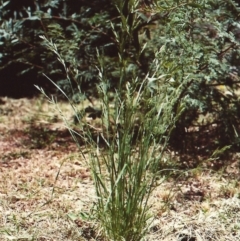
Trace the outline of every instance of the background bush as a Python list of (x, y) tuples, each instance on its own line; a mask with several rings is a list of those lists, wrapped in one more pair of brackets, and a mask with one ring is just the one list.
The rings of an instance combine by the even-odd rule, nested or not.
[[(172, 146), (182, 152), (194, 151), (209, 154), (211, 150), (220, 146), (231, 145), (238, 149), (239, 107), (238, 95), (233, 91), (238, 90), (239, 74), (239, 1), (215, 1), (207, 0), (181, 1), (139, 1), (135, 11), (123, 6), (123, 16), (129, 16), (125, 22), (132, 31), (133, 35), (124, 46), (119, 45), (113, 32), (113, 25), (116, 33), (120, 33), (120, 17), (115, 6), (116, 0), (91, 1), (55, 0), (41, 1), (27, 0), (29, 1), (1, 0), (1, 17), (0, 64), (1, 90), (4, 95), (10, 92), (16, 96), (21, 96), (31, 93), (33, 84), (44, 85), (49, 91), (53, 90), (52, 85), (42, 76), (42, 72), (46, 74), (54, 81), (77, 102), (84, 98), (97, 97), (96, 87), (98, 80), (96, 47), (103, 56), (106, 68), (105, 73), (113, 92), (121, 80), (118, 65), (118, 52), (122, 50), (127, 60), (125, 68), (126, 76), (142, 78), (148, 73), (154, 74), (155, 69), (151, 64), (158, 49), (161, 49), (158, 56), (160, 67), (163, 75), (170, 77), (173, 89), (178, 87), (188, 77), (188, 82), (180, 95), (179, 103), (183, 101), (186, 106), (184, 113), (177, 123), (170, 142)], [(45, 48), (39, 35), (45, 35), (48, 39), (52, 39), (64, 59), (70, 78), (70, 82), (55, 56)], [(161, 83), (156, 78), (149, 87), (153, 94)], [(122, 2), (128, 7), (131, 0), (127, 0)], [(139, 51), (146, 42), (145, 51)], [(143, 106), (143, 111), (148, 108), (149, 103)], [(131, 21), (137, 17), (139, 22)], [(174, 110), (178, 108), (177, 102)]]

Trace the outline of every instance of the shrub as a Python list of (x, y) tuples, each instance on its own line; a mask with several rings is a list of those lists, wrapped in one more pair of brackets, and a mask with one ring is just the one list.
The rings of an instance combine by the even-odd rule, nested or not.
[[(176, 124), (176, 127), (172, 134), (171, 143), (174, 147), (183, 150), (193, 152), (193, 148), (200, 150), (202, 154), (220, 146), (231, 145), (236, 148), (239, 144), (238, 132), (239, 130), (239, 105), (237, 92), (239, 81), (239, 64), (237, 60), (239, 57), (239, 28), (238, 19), (240, 9), (238, 3), (234, 1), (222, 1), (200, 0), (191, 2), (178, 1), (158, 2), (157, 12), (162, 13), (165, 17), (158, 22), (158, 26), (154, 31), (153, 43), (152, 47), (163, 49), (158, 57), (160, 66), (161, 73), (171, 73), (171, 78), (172, 88), (178, 87), (186, 76), (189, 80), (179, 98), (185, 103), (185, 110), (183, 114)], [(194, 133), (193, 140), (187, 137), (192, 134), (185, 131), (188, 129), (199, 129), (199, 131)], [(215, 144), (210, 147), (209, 142), (210, 139)]]
[[(234, 142), (237, 146), (238, 140), (236, 134), (238, 127), (238, 98), (233, 92), (238, 88), (239, 60), (239, 31), (238, 20), (239, 6), (237, 1), (225, 1), (195, 0), (190, 2), (180, 1), (158, 1), (139, 1), (136, 10), (127, 21), (129, 25), (133, 16), (138, 16), (138, 22), (133, 26), (129, 26), (133, 29), (132, 38), (123, 46), (128, 57), (129, 66), (125, 68), (127, 72), (135, 71), (135, 76), (143, 79), (146, 73), (151, 72), (151, 63), (155, 57), (154, 52), (164, 45), (168, 52), (164, 57), (168, 64), (161, 66), (163, 72), (170, 68), (175, 71), (173, 77), (176, 87), (183, 76), (191, 73), (192, 82), (182, 95), (186, 99), (187, 107), (185, 113), (177, 124), (178, 133), (186, 134), (184, 130), (195, 123), (199, 116), (210, 113), (213, 118), (211, 122), (218, 125), (219, 129), (218, 134), (219, 144), (224, 145)], [(95, 52), (96, 46), (104, 56), (107, 70), (107, 74), (112, 90), (118, 86), (119, 74), (117, 67), (119, 46), (112, 31), (110, 21), (118, 33), (120, 22), (113, 0), (95, 1), (79, 1), (79, 11), (76, 12), (76, 2), (71, 0), (25, 1), (1, 0), (1, 22), (0, 61), (2, 66), (0, 72), (2, 83), (6, 76), (11, 79), (20, 78), (16, 83), (25, 82), (21, 88), (13, 88), (9, 79), (4, 82), (8, 90), (28, 91), (34, 80), (39, 79), (44, 72), (62, 87), (76, 101), (81, 100), (84, 96), (79, 94), (78, 86), (84, 91), (86, 96), (96, 95), (96, 85), (98, 81), (98, 73), (95, 67), (97, 63)], [(71, 83), (74, 88), (73, 93), (69, 81), (66, 77), (62, 67), (52, 53), (47, 52), (41, 44), (40, 35), (45, 35), (53, 39), (63, 57), (68, 68)], [(219, 89), (226, 87), (232, 96), (223, 94)], [(179, 138), (175, 135), (172, 140), (178, 142), (184, 138)], [(139, 51), (144, 43), (148, 44), (143, 52)], [(45, 80), (45, 88), (50, 88), (49, 84)], [(124, 15), (129, 14), (125, 8)]]

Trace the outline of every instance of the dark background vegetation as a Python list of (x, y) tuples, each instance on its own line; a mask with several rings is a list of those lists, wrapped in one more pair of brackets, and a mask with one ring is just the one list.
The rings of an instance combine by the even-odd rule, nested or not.
[[(119, 84), (118, 59), (118, 53), (122, 48), (128, 59), (127, 72), (131, 78), (138, 76), (142, 80), (146, 74), (154, 71), (151, 64), (155, 56), (156, 50), (165, 45), (169, 51), (167, 56), (159, 56), (163, 59), (165, 64), (161, 66), (163, 74), (170, 71), (174, 81), (173, 88), (176, 88), (186, 75), (192, 75), (191, 80), (183, 91), (179, 101), (185, 101), (185, 111), (177, 123), (171, 137), (170, 144), (174, 149), (184, 153), (192, 152), (203, 155), (211, 155), (214, 149), (231, 145), (232, 150), (239, 150), (239, 124), (240, 114), (239, 97), (234, 91), (238, 90), (240, 68), (239, 53), (240, 28), (239, 23), (239, 1), (203, 1), (169, 1), (168, 5), (163, 1), (139, 1), (138, 12), (133, 14), (126, 6), (125, 12), (126, 16), (130, 16), (127, 24), (134, 29), (132, 39), (124, 46), (119, 46), (114, 35), (112, 25), (118, 33), (121, 21), (113, 0), (8, 0), (0, 0), (0, 95), (17, 98), (34, 96), (39, 93), (33, 85), (42, 86), (49, 94), (57, 91), (42, 73), (44, 73), (61, 87), (76, 103), (85, 98), (97, 97), (98, 71), (98, 61), (96, 53), (97, 49), (104, 58), (105, 71), (113, 92)], [(54, 54), (44, 46), (41, 35), (45, 36), (54, 42), (65, 61), (71, 83), (67, 79), (65, 70)], [(137, 26), (131, 26), (131, 17), (138, 13), (139, 22)], [(141, 47), (144, 43), (148, 43), (146, 49), (141, 53)], [(158, 4), (157, 12), (150, 11)], [(228, 92), (221, 92), (222, 87), (227, 88)], [(189, 2), (190, 4), (180, 7)]]
[[(43, 86), (48, 90), (52, 90), (50, 84), (42, 74), (45, 73), (68, 92), (69, 85), (65, 73), (61, 65), (53, 53), (52, 53), (43, 46), (42, 41), (39, 36), (44, 35), (58, 45), (71, 73), (71, 68), (77, 67), (80, 70), (78, 76), (71, 76), (74, 80), (75, 85), (80, 84), (83, 89), (88, 92), (92, 92), (96, 81), (96, 75), (97, 71), (95, 67), (96, 63), (96, 48), (102, 49), (106, 55), (117, 57), (117, 50), (113, 40), (113, 35), (109, 21), (117, 16), (117, 11), (111, 0), (95, 1), (75, 1), (71, 0), (45, 1), (33, 1), (35, 0), (17, 1), (12, 0), (10, 1), (2, 1), (1, 12), (2, 12), (1, 21), (1, 68), (0, 76), (1, 80), (1, 95), (9, 95), (14, 97), (33, 96), (36, 92), (32, 84), (39, 84)], [(74, 58), (76, 62), (74, 67), (73, 63)]]

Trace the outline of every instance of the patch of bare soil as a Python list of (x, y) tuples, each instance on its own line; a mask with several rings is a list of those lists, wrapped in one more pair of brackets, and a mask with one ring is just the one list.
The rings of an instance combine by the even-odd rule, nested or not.
[(89, 211), (89, 207), (94, 199), (94, 192), (90, 172), (87, 164), (84, 160), (68, 131), (60, 120), (56, 111), (46, 102), (40, 99), (22, 99), (16, 100), (3, 98), (0, 107), (0, 194), (0, 240), (87, 240), (84, 238), (92, 229), (92, 224), (87, 221), (82, 221), (81, 214), (83, 217)]
[[(23, 241), (34, 240), (40, 241), (77, 240), (102, 240), (101, 233), (97, 223), (91, 218), (91, 211), (96, 198), (87, 158), (88, 154), (87, 147), (81, 145), (79, 150), (73, 141), (58, 112), (48, 102), (41, 98), (31, 99), (15, 99), (2, 98), (0, 104), (0, 240), (19, 240)], [(163, 182), (156, 188), (150, 200), (154, 217), (146, 240), (184, 241), (227, 240), (240, 240), (240, 219), (239, 214), (240, 210), (239, 179), (230, 177), (239, 175), (239, 158), (237, 153), (233, 162), (222, 170), (216, 173), (208, 169), (181, 170), (181, 175)], [(71, 121), (72, 111), (67, 103), (59, 103), (60, 107), (65, 115), (67, 120)], [(171, 162), (171, 157), (166, 160)]]

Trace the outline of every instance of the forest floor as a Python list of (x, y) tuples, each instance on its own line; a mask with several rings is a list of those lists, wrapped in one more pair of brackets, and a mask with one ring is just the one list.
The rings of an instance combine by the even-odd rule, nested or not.
[[(53, 106), (41, 97), (32, 99), (20, 99), (0, 98), (0, 105), (0, 240), (43, 241), (57, 241), (62, 240), (67, 241), (102, 240), (100, 227), (91, 215), (96, 198), (88, 160), (89, 149), (83, 145), (78, 149), (63, 122), (60, 115)], [(210, 168), (203, 168), (199, 167), (194, 169), (182, 170), (182, 176), (177, 178), (171, 177), (155, 189), (150, 201), (152, 206), (151, 211), (154, 215), (146, 240), (183, 241), (216, 241), (234, 241), (240, 240), (240, 177), (239, 173), (240, 167), (240, 154), (236, 153), (227, 165), (217, 171)], [(67, 120), (71, 121), (73, 113), (68, 103), (58, 103)]]

